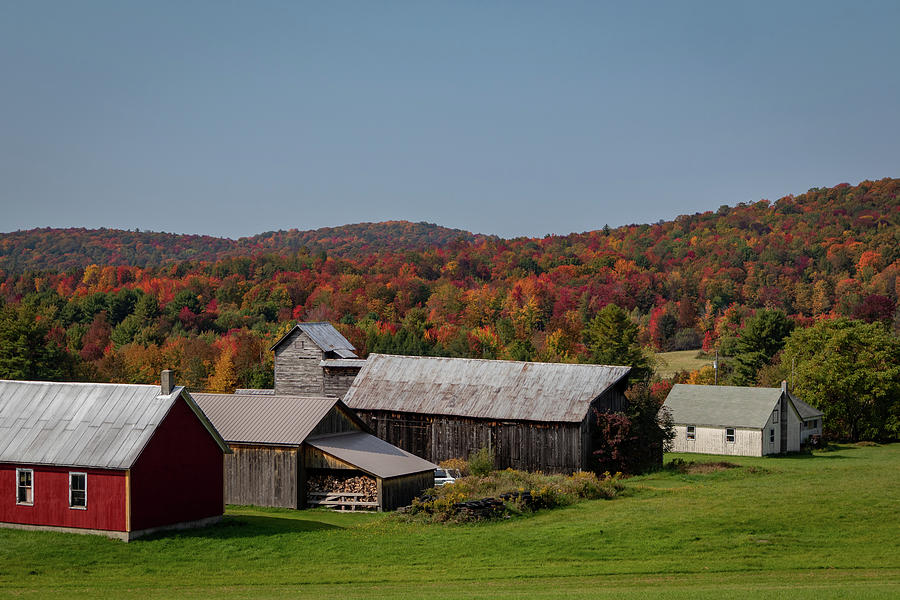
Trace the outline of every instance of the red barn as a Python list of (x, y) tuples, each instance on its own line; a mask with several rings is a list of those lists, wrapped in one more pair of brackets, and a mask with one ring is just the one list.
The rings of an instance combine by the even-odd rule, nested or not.
[(147, 385), (0, 381), (0, 526), (102, 534), (127, 541), (157, 530), (205, 525), (220, 519), (224, 509), (223, 486), (223, 457), (230, 449), (184, 388), (172, 386), (171, 372), (163, 372), (163, 387)]

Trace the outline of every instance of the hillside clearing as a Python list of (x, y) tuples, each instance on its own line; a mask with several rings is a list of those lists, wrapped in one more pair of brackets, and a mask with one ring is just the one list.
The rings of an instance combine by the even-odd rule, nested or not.
[(712, 366), (714, 357), (704, 356), (701, 350), (683, 350), (667, 352), (657, 353), (654, 356), (656, 363), (653, 371), (661, 378), (670, 378), (680, 371), (685, 371), (689, 372), (697, 370), (705, 366)]
[(230, 507), (225, 522), (213, 528), (140, 540), (127, 544), (96, 537), (0, 530), (0, 597), (65, 598), (84, 594), (94, 598), (294, 598), (299, 597), (382, 598), (415, 597), (482, 598), (636, 597), (757, 597), (763, 592), (795, 598), (832, 597), (895, 597), (900, 591), (900, 565), (896, 511), (900, 496), (900, 446), (842, 446), (837, 451), (779, 458), (669, 456), (695, 462), (727, 462), (742, 466), (701, 473), (666, 471), (629, 480), (625, 498), (589, 501), (562, 509), (538, 512), (533, 517), (470, 525), (424, 525), (403, 523), (386, 515)]

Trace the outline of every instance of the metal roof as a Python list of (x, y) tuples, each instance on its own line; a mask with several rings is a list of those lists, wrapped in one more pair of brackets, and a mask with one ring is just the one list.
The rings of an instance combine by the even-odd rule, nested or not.
[(0, 462), (117, 469), (131, 468), (178, 398), (182, 397), (224, 451), (229, 451), (225, 443), (199, 410), (183, 387), (176, 387), (170, 395), (160, 396), (160, 387), (152, 385), (13, 381), (0, 381)]
[(382, 478), (388, 478), (434, 470), (438, 466), (365, 432), (350, 432), (324, 436), (317, 436), (306, 440), (307, 444), (373, 475)]
[(274, 395), (274, 389), (268, 388), (238, 388), (233, 392), (237, 395)]
[(782, 388), (754, 388), (748, 387), (675, 384), (664, 402), (664, 406), (670, 410), (675, 423), (682, 424), (723, 427), (744, 427), (760, 429), (765, 426), (782, 393)]
[(321, 367), (340, 368), (361, 368), (365, 365), (366, 361), (365, 359), (351, 358), (349, 359), (326, 359), (319, 362)]
[(288, 445), (301, 445), (318, 424), (340, 400), (336, 398), (275, 395), (250, 395), (198, 393), (193, 395), (201, 408), (226, 441), (238, 443)]
[(539, 363), (475, 359), (402, 356), (371, 354), (344, 398), (345, 405), (357, 410), (377, 410), (480, 418), (550, 422), (581, 422), (586, 416), (590, 402), (627, 375), (631, 367), (576, 364)]
[(301, 331), (307, 334), (318, 347), (325, 352), (334, 352), (341, 358), (357, 358), (354, 346), (329, 323), (325, 322), (313, 322), (309, 323), (298, 323), (269, 349), (273, 351), (296, 332)]
[(801, 419), (807, 420), (824, 416), (824, 413), (820, 410), (815, 408), (796, 397), (792, 394), (789, 394), (791, 400), (800, 415)]

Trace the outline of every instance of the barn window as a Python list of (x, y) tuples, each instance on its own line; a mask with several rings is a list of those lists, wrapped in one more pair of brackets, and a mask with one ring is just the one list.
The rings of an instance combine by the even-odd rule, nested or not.
[(33, 469), (16, 469), (17, 483), (17, 503), (25, 505), (33, 505)]
[(775, 430), (774, 428), (770, 428), (770, 434), (769, 436), (770, 440), (770, 444), (774, 444), (775, 438)]
[(776, 410), (773, 410), (772, 419), (772, 423), (778, 423), (779, 421), (779, 413), (778, 409), (774, 409)]
[(726, 435), (725, 433), (726, 442), (730, 443), (734, 443), (735, 441), (735, 429), (733, 428), (726, 428)]
[(87, 499), (87, 494), (86, 473), (81, 473), (71, 472), (69, 475), (69, 504), (70, 508), (86, 509)]
[(687, 426), (686, 435), (687, 440), (695, 440), (695, 426)]

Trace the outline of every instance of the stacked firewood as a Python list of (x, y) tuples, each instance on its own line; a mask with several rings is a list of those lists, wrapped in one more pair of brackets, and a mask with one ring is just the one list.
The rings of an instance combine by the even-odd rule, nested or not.
[(308, 488), (310, 492), (327, 493), (364, 494), (358, 498), (361, 501), (371, 501), (373, 502), (377, 500), (377, 489), (375, 480), (369, 477), (364, 476), (342, 477), (331, 475), (317, 475), (312, 477), (308, 481)]

